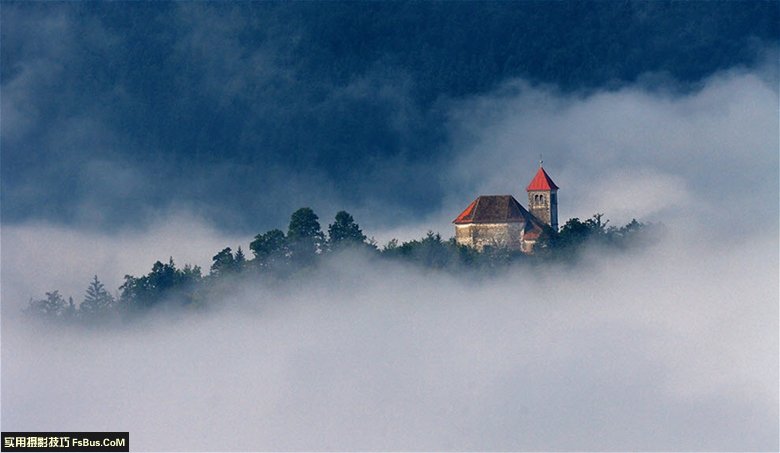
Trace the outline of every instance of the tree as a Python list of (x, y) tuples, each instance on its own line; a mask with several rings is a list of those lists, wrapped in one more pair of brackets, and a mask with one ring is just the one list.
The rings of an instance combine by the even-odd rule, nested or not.
[(65, 308), (63, 312), (63, 318), (72, 319), (76, 317), (77, 313), (77, 311), (72, 297), (68, 297), (68, 304)]
[(659, 224), (647, 224), (639, 222), (634, 218), (629, 223), (622, 227), (611, 231), (615, 244), (620, 247), (624, 247), (639, 245), (648, 245), (652, 243), (663, 230), (663, 226)]
[(239, 246), (236, 252), (234, 261), (236, 270), (239, 272), (243, 271), (244, 268), (246, 264), (246, 258), (243, 252), (241, 247)]
[(390, 240), (389, 240), (385, 246), (383, 248), (382, 253), (390, 253), (394, 251), (399, 247), (398, 243), (398, 239), (394, 238)]
[(634, 219), (623, 227), (617, 228), (613, 226), (608, 226), (610, 220), (605, 220), (603, 214), (597, 213), (584, 222), (576, 218), (569, 219), (559, 232), (544, 237), (546, 248), (544, 256), (556, 256), (560, 258), (572, 258), (583, 246), (596, 244), (604, 246), (623, 248), (633, 245), (647, 244), (652, 241), (651, 226), (639, 222)]
[(542, 231), (533, 248), (533, 253), (538, 256), (548, 257), (552, 253), (551, 250), (555, 248), (559, 241), (558, 232), (553, 229), (548, 224), (542, 224)]
[(210, 273), (215, 276), (220, 276), (232, 273), (236, 270), (236, 261), (229, 246), (218, 253), (212, 258), (213, 262), (210, 269)]
[(473, 252), (467, 247), (459, 245), (453, 240), (444, 241), (440, 234), (429, 231), (425, 237), (398, 245), (396, 239), (389, 242), (382, 252), (383, 256), (399, 258), (430, 268), (442, 269), (447, 268), (454, 268), (463, 264), (470, 264), (473, 260)]
[(262, 268), (272, 267), (279, 262), (286, 259), (288, 251), (287, 239), (282, 231), (278, 229), (274, 229), (262, 234), (258, 234), (250, 244), (250, 249), (253, 253), (255, 258), (254, 263), (257, 267)]
[(125, 275), (125, 282), (120, 288), (121, 292), (120, 300), (126, 307), (143, 308), (153, 306), (167, 299), (176, 299), (186, 304), (193, 300), (194, 292), (202, 278), (200, 267), (187, 265), (182, 269), (177, 269), (171, 257), (167, 265), (159, 261), (155, 262), (150, 273), (141, 277), (136, 277), (129, 275)]
[(35, 300), (30, 299), (28, 306), (24, 311), (25, 313), (52, 319), (65, 317), (72, 302), (69, 305), (65, 300), (63, 296), (59, 294), (59, 291), (55, 290), (54, 291), (45, 293), (46, 297), (45, 299)]
[(305, 207), (299, 209), (292, 214), (288, 229), (287, 238), (292, 241), (297, 241), (305, 239), (309, 239), (321, 242), (324, 238), (320, 225), (318, 221), (318, 217), (311, 208)]
[(105, 290), (104, 286), (95, 275), (93, 280), (89, 285), (86, 291), (85, 297), (79, 307), (79, 312), (85, 316), (99, 316), (104, 315), (110, 311), (113, 307), (115, 302), (113, 297)]
[(568, 255), (581, 247), (584, 243), (590, 239), (593, 234), (593, 222), (590, 220), (583, 222), (578, 218), (571, 218), (566, 222), (558, 233), (550, 238), (550, 247), (556, 250), (564, 251), (564, 255)]
[(334, 223), (329, 225), (328, 229), (329, 245), (333, 250), (343, 247), (353, 246), (363, 244), (366, 239), (358, 224), (355, 223), (353, 217), (345, 211), (341, 211), (336, 214)]
[(597, 213), (592, 216), (592, 218), (587, 220), (586, 223), (590, 231), (590, 235), (602, 237), (607, 235), (612, 232), (612, 227), (607, 228), (607, 224), (609, 223), (609, 220), (602, 221), (604, 214), (602, 213)]
[(324, 244), (324, 236), (318, 221), (318, 217), (311, 208), (305, 207), (296, 211), (292, 214), (288, 229), (287, 239), (291, 258), (297, 264), (310, 264), (316, 255), (322, 251)]

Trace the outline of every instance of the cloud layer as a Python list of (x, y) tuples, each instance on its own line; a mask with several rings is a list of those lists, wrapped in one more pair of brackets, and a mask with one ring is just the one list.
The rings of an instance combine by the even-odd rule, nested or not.
[[(389, 4), (159, 4), (151, 5), (7, 3), (3, 9), (2, 84), (3, 222), (20, 223), (33, 220), (108, 230), (147, 223), (168, 209), (190, 208), (218, 227), (249, 235), (279, 225), (294, 209), (307, 204), (321, 212), (348, 209), (372, 229), (403, 227), (407, 221), (457, 206), (482, 188), (507, 192), (506, 185), (490, 187), (486, 179), (458, 178), (448, 172), (452, 160), (462, 160), (471, 129), (489, 125), (503, 144), (485, 136), (476, 152), (494, 154), (493, 147), (512, 149), (511, 159), (486, 167), (519, 188), (540, 152), (562, 171), (580, 155), (590, 175), (633, 154), (628, 170), (644, 156), (673, 152), (688, 158), (667, 159), (657, 172), (674, 177), (676, 162), (684, 167), (736, 146), (766, 145), (747, 132), (767, 125), (766, 103), (776, 98), (747, 77), (727, 77), (720, 86), (712, 75), (739, 66), (748, 74), (768, 69), (769, 92), (777, 85), (776, 53), (777, 32), (777, 5), (761, 2), (749, 5), (637, 3), (614, 5), (530, 4), (518, 9), (499, 3), (487, 5)], [(729, 115), (738, 140), (709, 149), (697, 148), (727, 136)], [(670, 86), (688, 96), (656, 96)], [(558, 173), (562, 178), (579, 186), (574, 174)], [(699, 173), (714, 175), (722, 168), (707, 168)], [(691, 29), (693, 20), (710, 24)], [(712, 162), (723, 167), (728, 158)], [(758, 102), (746, 94), (764, 96)]]
[[(380, 3), (368, 6), (375, 25), (421, 16), (391, 30), (434, 29), (429, 53), (412, 53), (407, 37), (382, 41), (335, 7), (322, 19), (315, 6), (157, 5), (153, 8), (3, 4), (2, 90), (3, 202), (2, 249), (2, 430), (128, 430), (134, 450), (778, 450), (778, 442), (778, 148), (777, 52), (763, 41), (777, 29), (758, 27), (751, 48), (740, 31), (736, 50), (720, 60), (698, 48), (662, 53), (675, 62), (695, 54), (713, 65), (668, 67), (648, 60), (643, 74), (606, 64), (577, 78), (576, 71), (561, 75), (547, 46), (536, 60), (506, 62), (487, 77), (474, 70), (518, 50), (511, 47), (488, 54), (489, 43), (545, 42), (556, 37), (485, 36), (461, 41), (435, 26), (436, 6), (405, 13)], [(19, 313), (28, 300), (54, 288), (79, 300), (94, 273), (113, 291), (127, 274), (141, 275), (158, 259), (209, 266), (211, 257), (224, 247), (246, 246), (254, 234), (286, 226), (287, 216), (300, 206), (313, 206), (325, 227), (337, 210), (348, 209), (370, 237), (412, 239), (431, 229), (449, 237), (452, 219), (477, 195), (511, 193), (521, 201), (540, 154), (560, 189), (560, 222), (601, 212), (618, 225), (635, 218), (663, 222), (670, 232), (662, 243), (618, 256), (595, 250), (577, 267), (519, 267), (485, 279), (426, 272), (352, 255), (338, 256), (294, 285), (244, 282), (203, 311), (163, 313), (136, 324), (88, 329), (33, 324)], [(644, 29), (660, 11), (643, 3), (617, 19)], [(588, 68), (576, 46), (558, 60)], [(471, 45), (480, 65), (445, 49)], [(485, 28), (479, 17), (452, 10), (462, 24)], [(728, 23), (759, 23), (734, 13)], [(488, 8), (487, 18), (500, 20), (502, 11)]]
[(533, 174), (533, 164), (542, 156), (549, 172), (560, 187), (560, 218), (587, 217), (596, 212), (604, 212), (618, 222), (627, 222), (633, 217), (669, 222), (670, 217), (688, 222), (722, 223), (724, 230), (777, 229), (778, 205), (778, 94), (776, 86), (763, 78), (762, 73), (734, 70), (710, 77), (698, 90), (683, 94), (660, 91), (637, 85), (614, 91), (600, 91), (582, 96), (562, 94), (550, 87), (533, 87), (524, 82), (511, 83), (496, 93), (464, 102), (452, 111), (454, 163), (444, 178), (458, 182), (449, 198), (467, 198), (469, 193), (512, 193), (521, 198)]
[(698, 242), (662, 244), (639, 253), (613, 257), (597, 252), (579, 268), (518, 269), (482, 281), (426, 273), (343, 255), (293, 288), (247, 284), (205, 312), (160, 316), (145, 323), (109, 329), (54, 329), (29, 323), (3, 312), (3, 429), (130, 430), (133, 450), (700, 450), (756, 451), (777, 449), (778, 389), (777, 237), (763, 238), (734, 247)]

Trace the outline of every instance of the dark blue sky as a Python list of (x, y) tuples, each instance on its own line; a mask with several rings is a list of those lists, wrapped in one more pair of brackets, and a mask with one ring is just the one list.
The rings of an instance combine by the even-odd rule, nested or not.
[(496, 90), (515, 79), (573, 96), (639, 84), (650, 90), (685, 92), (696, 90), (708, 76), (730, 68), (752, 68), (765, 62), (767, 49), (777, 48), (780, 18), (778, 2), (502, 2), (294, 3), (2, 2), (2, 216), (4, 224), (38, 220), (106, 229), (141, 224), (150, 216), (171, 209), (185, 209), (228, 229), (251, 233), (284, 225), (291, 211), (308, 204), (328, 212), (343, 208), (372, 215), (366, 222), (391, 225), (439, 210), (453, 182), (440, 170), (453, 160), (453, 105)]

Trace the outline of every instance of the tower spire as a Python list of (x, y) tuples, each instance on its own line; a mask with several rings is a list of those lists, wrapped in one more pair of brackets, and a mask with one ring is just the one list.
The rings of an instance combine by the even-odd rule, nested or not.
[(539, 167), (535, 176), (526, 189), (528, 193), (529, 207), (529, 211), (540, 220), (550, 226), (553, 230), (557, 231), (558, 226), (557, 215), (557, 192), (558, 188), (543, 168), (543, 161), (540, 154)]

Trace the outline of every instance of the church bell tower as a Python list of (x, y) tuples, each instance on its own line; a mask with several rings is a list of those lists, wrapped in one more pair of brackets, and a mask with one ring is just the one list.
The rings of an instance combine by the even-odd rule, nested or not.
[(558, 231), (557, 194), (558, 187), (546, 172), (542, 165), (543, 161), (540, 161), (537, 173), (527, 187), (529, 211), (540, 220), (551, 227), (554, 231)]

